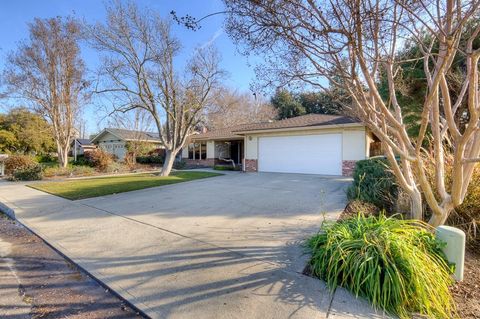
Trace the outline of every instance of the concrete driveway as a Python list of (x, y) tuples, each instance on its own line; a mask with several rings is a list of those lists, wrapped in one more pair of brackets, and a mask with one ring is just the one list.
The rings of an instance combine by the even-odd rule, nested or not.
[(349, 318), (353, 316), (369, 318), (377, 316), (367, 304), (338, 289), (334, 295), (330, 294), (321, 281), (301, 275), (307, 257), (301, 246), (301, 241), (318, 230), (322, 220), (336, 218), (345, 205), (345, 189), (350, 183), (349, 179), (307, 175), (262, 173), (254, 174), (234, 173), (213, 178), (73, 202), (12, 183), (0, 183), (0, 200), (15, 210), (17, 218), (82, 267), (153, 318)]

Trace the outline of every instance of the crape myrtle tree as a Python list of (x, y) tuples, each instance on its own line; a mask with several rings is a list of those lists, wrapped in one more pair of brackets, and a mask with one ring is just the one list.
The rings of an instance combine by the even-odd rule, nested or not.
[[(435, 226), (443, 224), (451, 211), (464, 200), (475, 164), (479, 159), (480, 147), (478, 73), (479, 50), (473, 48), (472, 43), (479, 36), (480, 28), (467, 29), (467, 22), (473, 18), (479, 18), (480, 1), (376, 0), (331, 0), (327, 1), (303, 0), (224, 0), (227, 14), (226, 27), (232, 38), (249, 52), (263, 54), (267, 60), (259, 75), (265, 77), (267, 82), (281, 85), (294, 81), (320, 87), (322, 83), (329, 82), (346, 92), (351, 102), (349, 113), (357, 115), (381, 141), (392, 170), (403, 190), (410, 196), (412, 217), (422, 220), (422, 195), (432, 212), (429, 223)], [(397, 57), (406, 41), (414, 41), (422, 53), (417, 59), (422, 62), (425, 75), (425, 94), (422, 98), (422, 107), (418, 135), (414, 137), (408, 136), (400, 102), (397, 98), (396, 78), (402, 73), (402, 61)], [(461, 91), (452, 96), (447, 75), (455, 58), (460, 55), (465, 59), (465, 75), (461, 80)], [(463, 131), (459, 130), (455, 118), (461, 103), (466, 103), (467, 122)], [(453, 158), (451, 179), (446, 180), (445, 147), (447, 138)], [(385, 72), (388, 85), (388, 97), (383, 99), (379, 91), (380, 72)], [(429, 181), (425, 171), (426, 160), (433, 161), (435, 179)], [(432, 156), (427, 159), (423, 140), (431, 138)], [(465, 41), (460, 41), (463, 34)]]
[(155, 11), (138, 8), (132, 1), (126, 4), (115, 2), (108, 7), (106, 22), (85, 26), (86, 36), (93, 47), (103, 54), (98, 85), (96, 92), (110, 95), (116, 102), (114, 111), (127, 112), (137, 109), (143, 109), (151, 115), (161, 141), (165, 148), (165, 158), (161, 174), (166, 177), (170, 174), (176, 155), (184, 146), (197, 125), (202, 119), (203, 110), (212, 100), (217, 85), (224, 74), (219, 67), (219, 53), (212, 47), (208, 46), (199, 48), (194, 52), (183, 73), (178, 72), (174, 62), (181, 49), (180, 41), (173, 36), (170, 21), (163, 18)]
[(88, 97), (88, 83), (85, 79), (85, 69), (78, 43), (80, 38), (80, 24), (72, 18), (57, 17), (48, 19), (35, 19), (29, 26), (30, 40), (20, 44), (17, 50), (11, 53), (7, 58), (6, 68), (3, 75), (3, 81), (7, 89), (6, 98), (22, 99), (37, 112), (45, 117), (51, 123), (58, 156), (58, 162), (61, 167), (66, 167), (68, 163), (68, 153), (70, 149), (70, 144), (76, 133), (75, 126), (78, 120), (80, 112)]
[[(419, 131), (421, 114), (423, 109), (423, 97), (426, 93), (427, 85), (425, 78), (424, 66), (422, 62), (422, 51), (415, 41), (407, 41), (397, 56), (397, 60), (402, 62), (402, 72), (397, 75), (395, 79), (397, 98), (402, 109), (403, 117), (404, 121), (407, 126), (407, 132), (412, 136), (417, 136)], [(446, 75), (451, 95), (456, 99), (462, 91), (463, 80), (466, 75), (466, 63), (464, 54), (456, 54), (451, 67)], [(468, 121), (468, 107), (465, 98), (459, 105), (454, 117), (460, 131), (463, 132)], [(460, 42), (466, 42), (471, 35), (473, 29), (480, 24), (480, 20), (474, 16), (467, 24), (464, 32), (461, 37)], [(383, 98), (388, 98), (389, 93), (387, 75), (383, 71), (380, 76), (380, 92)], [(473, 40), (473, 49), (480, 48), (480, 36)], [(435, 43), (432, 45), (436, 46), (439, 44)]]

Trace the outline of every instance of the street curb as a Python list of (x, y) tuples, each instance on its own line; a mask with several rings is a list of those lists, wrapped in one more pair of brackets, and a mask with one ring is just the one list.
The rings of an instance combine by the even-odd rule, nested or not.
[(0, 203), (0, 212), (4, 213), (5, 214), (12, 219), (16, 220), (15, 215), (15, 214), (14, 210), (9, 207), (1, 202)]
[(94, 280), (96, 282), (105, 289), (106, 289), (115, 296), (141, 316), (148, 319), (152, 318), (144, 312), (144, 311), (140, 309), (131, 302), (126, 299), (105, 283), (84, 268), (51, 244), (36, 232), (26, 225), (17, 219), (16, 219), (14, 210), (9, 207), (0, 201), (0, 213), (3, 213), (24, 227), (33, 234), (39, 238), (49, 247), (61, 256), (68, 262), (74, 265), (78, 268), (78, 270)]

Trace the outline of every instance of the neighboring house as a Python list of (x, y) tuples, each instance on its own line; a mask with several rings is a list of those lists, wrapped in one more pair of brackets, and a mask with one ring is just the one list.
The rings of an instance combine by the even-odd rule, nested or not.
[(182, 150), (182, 157), (191, 165), (213, 166), (219, 163), (229, 163), (224, 160), (233, 160), (236, 165), (241, 165), (243, 170), (249, 172), (272, 172), (338, 175), (350, 176), (353, 171), (355, 162), (370, 157), (370, 144), (376, 140), (375, 136), (357, 119), (344, 116), (309, 114), (283, 120), (253, 124), (238, 125), (225, 129), (212, 131), (192, 136), (190, 145)]
[(84, 153), (92, 150), (96, 148), (96, 145), (92, 143), (90, 139), (83, 139), (77, 138), (72, 141), (71, 146), (71, 150), (72, 156), (84, 155)]
[(106, 128), (93, 138), (91, 142), (105, 151), (116, 156), (120, 160), (124, 159), (127, 152), (127, 142), (142, 142), (151, 143), (153, 149), (164, 149), (157, 133), (138, 131), (114, 128)]

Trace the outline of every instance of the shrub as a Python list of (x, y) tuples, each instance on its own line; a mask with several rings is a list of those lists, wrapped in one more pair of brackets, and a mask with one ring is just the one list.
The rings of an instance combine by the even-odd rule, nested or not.
[(177, 170), (181, 170), (186, 168), (187, 164), (186, 161), (182, 160), (175, 160), (173, 164), (173, 168)]
[(71, 162), (73, 164), (71, 165), (80, 166), (90, 166), (93, 164), (84, 156), (86, 155), (79, 155), (78, 154), (76, 162), (75, 160)]
[(161, 156), (157, 155), (149, 155), (145, 156), (137, 156), (136, 158), (136, 162), (140, 164), (163, 164), (164, 160), (165, 159)]
[(42, 166), (37, 163), (28, 167), (17, 169), (13, 172), (13, 180), (26, 181), (40, 180), (43, 178), (42, 171)]
[(228, 166), (226, 165), (216, 165), (212, 168), (215, 170), (226, 171), (232, 171), (236, 170), (233, 166), (229, 165)]
[(433, 318), (455, 318), (455, 306), (448, 287), (452, 283), (451, 270), (447, 264), (441, 249), (442, 245), (436, 241), (427, 224), (419, 221), (402, 220), (382, 215), (378, 217), (359, 214), (353, 218), (325, 224), (323, 231), (308, 240), (308, 245), (312, 253), (310, 264), (312, 274), (325, 280), (330, 289), (341, 286), (360, 296), (367, 298), (373, 305), (402, 318), (410, 318), (411, 314), (417, 313)]
[(93, 150), (86, 153), (85, 154), (85, 158), (91, 166), (95, 167), (96, 168), (100, 171), (105, 171), (108, 167), (109, 165), (113, 163), (113, 156), (100, 148), (98, 148)]
[(34, 166), (38, 163), (31, 157), (26, 155), (10, 155), (5, 161), (5, 174), (7, 175), (11, 175), (13, 174), (15, 170), (21, 170), (26, 169)]
[(364, 202), (371, 203), (380, 208), (391, 212), (394, 205), (396, 196), (398, 192), (398, 188), (396, 182), (395, 177), (389, 169), (387, 159), (379, 158), (370, 158), (372, 159), (362, 160), (357, 162), (353, 174), (353, 182), (347, 191), (348, 200), (360, 200)]
[(50, 154), (46, 153), (48, 154), (44, 154), (36, 155), (35, 157), (36, 161), (40, 163), (47, 163), (56, 162), (56, 158)]

